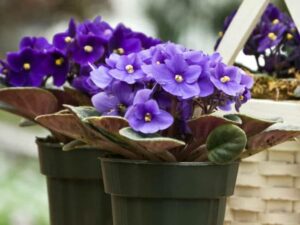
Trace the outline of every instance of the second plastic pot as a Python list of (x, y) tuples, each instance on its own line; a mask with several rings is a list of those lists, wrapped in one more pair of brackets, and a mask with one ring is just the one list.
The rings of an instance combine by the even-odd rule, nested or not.
[(62, 151), (62, 146), (58, 144), (48, 143), (41, 139), (37, 139), (41, 172), (46, 176), (47, 180), (48, 196), (50, 216), (50, 225), (112, 225), (111, 208), (110, 196), (104, 193), (102, 177), (98, 158), (101, 154), (100, 150), (92, 149), (79, 149), (67, 152)]

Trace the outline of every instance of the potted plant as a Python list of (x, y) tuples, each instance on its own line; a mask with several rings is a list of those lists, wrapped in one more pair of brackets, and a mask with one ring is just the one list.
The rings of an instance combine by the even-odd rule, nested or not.
[(300, 134), (299, 128), (278, 123), (280, 120), (261, 120), (240, 114), (216, 115), (216, 109), (229, 109), (232, 105), (238, 110), (242, 104), (249, 100), (253, 80), (238, 67), (224, 65), (219, 54), (207, 55), (200, 51), (189, 50), (182, 46), (171, 43), (164, 43), (139, 52), (123, 56), (112, 54), (106, 60), (106, 64), (93, 69), (91, 78), (102, 90), (91, 98), (94, 107), (76, 107), (65, 105), (66, 109), (59, 113), (39, 116), (35, 120), (55, 131), (73, 138), (72, 147), (86, 145), (112, 152), (101, 160), (105, 191), (112, 196), (113, 219), (114, 225), (150, 225), (154, 224), (163, 225), (197, 225), (201, 224), (212, 225), (222, 225), (224, 220), (226, 197), (232, 195), (240, 160), (257, 153), (264, 149), (283, 142)]
[[(51, 225), (71, 224), (76, 225), (111, 224), (111, 210), (110, 197), (103, 192), (102, 177), (98, 165), (97, 157), (101, 156), (103, 152), (82, 145), (69, 153), (63, 152), (63, 145), (71, 142), (69, 148), (72, 144), (73, 137), (59, 133), (44, 124), (34, 120), (35, 117), (45, 114), (56, 113), (63, 109), (63, 104), (78, 106), (91, 106), (90, 96), (100, 90), (90, 79), (89, 75), (93, 66), (98, 66), (102, 64), (105, 57), (114, 52), (125, 55), (147, 48), (160, 42), (141, 33), (135, 32), (120, 23), (115, 29), (98, 17), (92, 21), (88, 20), (78, 24), (72, 19), (67, 30), (54, 35), (52, 44), (42, 37), (24, 37), (20, 43), (20, 50), (8, 53), (6, 59), (1, 61), (1, 72), (0, 107), (4, 110), (25, 117), (26, 121), (20, 125), (24, 126), (31, 125), (35, 122), (51, 131), (52, 136), (45, 138), (37, 138), (41, 171), (47, 178), (48, 191)], [(64, 150), (69, 150), (66, 144)], [(58, 113), (65, 116), (63, 111)]]
[[(269, 4), (248, 40), (243, 48), (244, 54), (251, 56), (256, 59), (257, 67), (255, 70), (247, 68), (247, 65), (236, 64), (252, 75), (255, 81), (251, 91), (254, 98), (240, 111), (244, 113), (269, 116), (279, 116), (285, 119), (288, 123), (299, 124), (298, 115), (300, 110), (299, 103), (299, 60), (300, 38), (299, 33), (295, 24), (290, 16), (279, 9), (273, 4)], [(296, 157), (299, 152), (299, 142), (294, 141), (290, 141), (283, 144), (279, 145), (257, 156), (244, 161), (241, 165), (242, 169), (239, 174), (237, 182), (236, 193), (229, 201), (228, 208), (228, 219), (229, 225), (231, 221), (243, 224), (252, 223), (266, 223), (270, 224), (277, 223), (283, 224), (288, 223), (299, 223), (297, 216), (298, 212), (296, 208), (286, 211), (287, 207), (298, 200), (298, 198), (289, 194), (298, 191), (298, 186), (290, 181), (296, 178), (299, 175), (294, 173), (294, 168), (300, 165)], [(220, 33), (222, 37), (234, 19), (235, 11), (227, 17), (224, 23), (223, 29)], [(222, 38), (221, 36), (216, 45), (218, 46)], [(252, 202), (249, 204), (244, 204), (245, 201)], [(283, 193), (279, 197), (278, 192)]]

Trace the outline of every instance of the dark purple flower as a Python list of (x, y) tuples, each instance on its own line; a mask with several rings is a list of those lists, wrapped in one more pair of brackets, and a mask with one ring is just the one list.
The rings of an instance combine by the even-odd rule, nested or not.
[(51, 43), (50, 45), (46, 38), (42, 37), (23, 37), (19, 45), (20, 49), (29, 48), (42, 51), (44, 50), (48, 50), (48, 49), (52, 48), (52, 47)]
[(60, 33), (56, 34), (53, 39), (53, 43), (55, 47), (61, 50), (65, 51), (74, 43), (75, 35), (76, 37), (76, 32), (77, 28), (74, 19), (71, 19), (69, 23), (69, 27), (68, 27), (67, 31)]
[(91, 96), (99, 92), (100, 91), (99, 87), (97, 87), (91, 79), (90, 74), (91, 70), (92, 70), (90, 66), (82, 66), (80, 69), (80, 71), (79, 75), (75, 77), (72, 83), (72, 86), (76, 89), (83, 92), (84, 93), (86, 93)]
[(60, 86), (64, 84), (67, 79), (67, 77), (69, 70), (69, 63), (67, 58), (63, 53), (55, 49), (50, 51), (46, 54), (45, 68), (45, 72), (53, 77), (54, 83), (56, 86)]
[(166, 91), (181, 98), (186, 99), (197, 96), (200, 92), (199, 86), (197, 81), (201, 73), (201, 67), (197, 65), (189, 65), (185, 60), (182, 55), (177, 54), (170, 59), (165, 60), (165, 64), (159, 64), (153, 65), (152, 74), (154, 78), (162, 87)]
[(267, 49), (277, 45), (281, 42), (283, 38), (286, 31), (286, 27), (281, 25), (282, 24), (278, 24), (276, 25), (275, 25), (269, 29), (266, 29), (264, 32), (265, 34), (263, 38), (259, 41), (257, 51), (259, 52), (263, 52)]
[(227, 66), (223, 63), (219, 63), (215, 68), (210, 79), (217, 89), (223, 92), (228, 95), (232, 96), (236, 96), (237, 94), (238, 93), (242, 91), (244, 87), (240, 84), (241, 82), (242, 76), (239, 69), (235, 67), (231, 66)]
[[(160, 109), (157, 102), (154, 100), (149, 98), (151, 90), (144, 89), (137, 92), (134, 100), (134, 104), (130, 107), (126, 113), (125, 117), (128, 121), (132, 129), (136, 131), (141, 132), (146, 134), (155, 133), (161, 130), (166, 129), (172, 125), (174, 121), (172, 115), (165, 111)], [(148, 99), (147, 97), (148, 94)]]
[(126, 55), (134, 52), (138, 52), (142, 50), (142, 44), (139, 38), (135, 37), (132, 36), (133, 31), (122, 24), (119, 24), (115, 29), (109, 43), (109, 50), (111, 54), (113, 52), (122, 55)]
[(129, 84), (133, 84), (145, 77), (145, 75), (141, 68), (141, 62), (137, 54), (133, 53), (129, 55), (119, 56), (119, 60), (117, 61), (114, 69), (109, 70), (109, 74), (114, 78), (125, 82)]
[(110, 41), (108, 40), (112, 37), (113, 31), (113, 30), (109, 24), (103, 21), (102, 22), (100, 15), (93, 20), (94, 21), (87, 20), (78, 26), (78, 32), (79, 34), (92, 35), (102, 38), (105, 42)]
[(21, 51), (7, 54), (7, 62), (9, 69), (7, 76), (8, 83), (13, 86), (39, 86), (42, 84), (44, 76), (46, 75), (43, 61), (45, 57), (42, 53), (36, 52), (34, 49), (26, 48)]
[(101, 114), (106, 115), (124, 115), (126, 111), (128, 106), (130, 106), (133, 102), (134, 92), (130, 86), (126, 83), (117, 81), (113, 84), (110, 92), (101, 92), (97, 94), (92, 97), (92, 102), (94, 106)]
[(83, 64), (94, 63), (100, 59), (101, 59), (104, 54), (105, 49), (104, 48), (104, 44), (103, 39), (100, 38), (95, 36), (87, 35), (82, 35), (78, 37), (76, 45), (73, 46), (72, 50), (72, 54), (73, 58), (76, 63)]

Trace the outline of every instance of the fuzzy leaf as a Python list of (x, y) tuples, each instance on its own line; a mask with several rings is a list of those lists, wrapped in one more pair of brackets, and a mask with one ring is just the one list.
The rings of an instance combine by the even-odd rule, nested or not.
[(34, 122), (35, 121), (30, 120), (23, 118), (25, 119), (21, 119), (20, 123), (19, 121), (19, 126), (21, 127), (25, 127), (34, 126), (38, 124)]
[(119, 134), (119, 130), (125, 127), (128, 127), (129, 125), (127, 121), (123, 117), (115, 116), (103, 116), (99, 117), (88, 117), (83, 120), (91, 124), (96, 127), (101, 127), (109, 132), (117, 134)]
[(241, 153), (245, 147), (247, 142), (247, 138), (245, 133), (242, 129), (235, 125), (229, 124), (225, 124), (227, 125), (222, 125), (214, 129), (209, 135), (207, 139), (206, 146), (208, 153), (208, 159), (213, 162), (218, 164), (222, 164), (231, 162), (238, 158)]
[(93, 107), (89, 106), (82, 106), (76, 107), (69, 105), (64, 105), (64, 107), (68, 109), (77, 117), (81, 120), (84, 120), (85, 118), (92, 117), (97, 117), (102, 115)]
[(57, 100), (54, 95), (47, 91), (43, 89), (39, 88), (29, 88), (24, 87), (20, 88), (6, 88), (0, 89), (0, 95), (1, 109), (5, 110), (12, 113), (22, 116), (33, 121), (36, 116), (57, 112), (58, 108), (58, 104)]
[(205, 115), (193, 120), (188, 121), (188, 125), (191, 130), (192, 133), (194, 138), (194, 143), (193, 145), (197, 147), (205, 143), (207, 138), (211, 131), (215, 129), (217, 127), (226, 124), (237, 124), (239, 123), (225, 118), (213, 115)]
[(58, 105), (62, 107), (59, 109), (62, 109), (63, 104), (75, 106), (91, 106), (91, 102), (88, 96), (74, 89), (68, 88), (64, 88), (64, 90), (56, 89), (46, 89), (50, 92), (56, 97), (58, 101)]
[(184, 142), (179, 140), (166, 137), (164, 137), (156, 135), (143, 135), (134, 131), (129, 127), (127, 127), (120, 130), (120, 134), (125, 137), (135, 142), (136, 142), (150, 151), (154, 153), (159, 153), (164, 152), (170, 150), (174, 148), (186, 146)]
[(107, 141), (101, 134), (88, 126), (82, 122), (73, 114), (59, 113), (54, 114), (43, 115), (36, 118), (36, 120), (45, 127), (56, 132), (72, 138), (86, 143), (93, 147), (103, 150), (111, 151), (111, 152), (123, 155), (128, 158), (137, 159), (137, 156), (131, 152)]
[(87, 144), (81, 141), (77, 140), (74, 140), (68, 143), (63, 146), (63, 151), (67, 151), (74, 150), (80, 148), (87, 148), (88, 146)]
[(76, 100), (77, 104), (77, 105), (82, 106), (92, 106), (91, 98), (85, 94), (84, 93), (72, 88), (66, 87), (64, 87), (64, 92), (69, 94), (70, 95)]
[(282, 143), (289, 140), (294, 138), (300, 136), (300, 127), (287, 125), (285, 124), (275, 124), (263, 132), (258, 134), (254, 136), (249, 139), (247, 145), (246, 150), (241, 156), (241, 158), (245, 158), (257, 153), (261, 151)]
[(241, 125), (240, 126), (244, 131), (248, 137), (250, 137), (263, 131), (269, 127), (275, 124), (275, 123), (282, 122), (282, 119), (280, 118), (268, 119), (269, 120), (264, 119), (260, 119), (251, 117), (246, 115), (240, 114), (230, 114), (223, 116), (228, 119), (233, 119), (236, 121), (240, 120), (241, 121)]

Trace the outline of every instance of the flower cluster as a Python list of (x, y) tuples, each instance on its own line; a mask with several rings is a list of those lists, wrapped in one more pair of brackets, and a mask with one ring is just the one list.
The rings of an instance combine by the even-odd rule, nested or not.
[[(295, 25), (290, 16), (280, 11), (277, 7), (272, 4), (269, 4), (250, 37), (246, 43), (243, 51), (247, 55), (253, 55), (256, 59), (258, 67), (258, 72), (266, 72), (279, 77), (283, 75), (287, 76), (288, 70), (290, 68), (295, 68), (300, 71), (300, 35)], [(219, 34), (220, 37), (217, 42), (215, 48), (217, 48), (223, 36), (235, 15), (236, 11), (235, 11), (225, 19), (223, 29)], [(262, 58), (263, 63), (260, 62)]]
[(18, 52), (12, 52), (7, 54), (6, 60), (0, 61), (0, 72), (5, 75), (5, 81), (10, 86), (31, 86), (38, 87), (44, 85), (49, 77), (53, 77), (53, 82), (55, 86), (62, 86), (67, 80), (77, 89), (91, 95), (98, 92), (98, 87), (94, 85), (89, 78), (91, 70), (90, 64), (98, 66), (103, 63), (105, 58), (113, 52), (124, 55), (140, 51), (160, 43), (160, 40), (147, 37), (143, 33), (135, 32), (120, 23), (115, 29), (98, 17), (92, 21), (88, 20), (77, 25), (73, 19), (70, 20), (68, 29), (64, 32), (59, 33), (54, 35), (52, 44), (42, 37), (26, 37), (21, 40)]
[(154, 46), (148, 49), (126, 55), (111, 54), (106, 60), (105, 63), (91, 72), (91, 80), (101, 91), (92, 97), (93, 106), (103, 115), (118, 115), (123, 116), (128, 120), (131, 127), (135, 130), (144, 133), (153, 133), (164, 130), (173, 130), (172, 136), (182, 136), (188, 133), (186, 122), (192, 118), (194, 114), (198, 111), (203, 114), (207, 114), (212, 112), (218, 108), (225, 109), (230, 109), (231, 105), (235, 105), (237, 109), (250, 98), (250, 94), (249, 90), (253, 84), (252, 78), (244, 74), (239, 68), (225, 65), (222, 60), (219, 54), (215, 53), (211, 55), (207, 55), (200, 51), (196, 51), (187, 49), (182, 46), (171, 43), (165, 43)]

